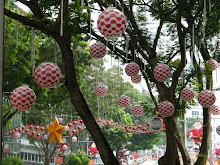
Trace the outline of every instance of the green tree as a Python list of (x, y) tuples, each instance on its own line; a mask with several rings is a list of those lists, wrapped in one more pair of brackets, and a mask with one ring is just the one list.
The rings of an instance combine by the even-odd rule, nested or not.
[(24, 162), (18, 157), (7, 156), (7, 157), (2, 160), (2, 165), (24, 165)]
[(79, 150), (75, 153), (71, 153), (71, 154), (68, 159), (66, 163), (64, 164), (68, 165), (72, 165), (74, 164), (81, 165), (88, 165), (89, 161), (90, 161), (89, 158), (87, 158), (84, 151), (81, 151)]

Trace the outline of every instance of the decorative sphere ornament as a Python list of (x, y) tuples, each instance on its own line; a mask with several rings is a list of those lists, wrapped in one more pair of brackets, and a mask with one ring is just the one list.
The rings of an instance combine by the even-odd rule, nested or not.
[(220, 125), (216, 127), (216, 132), (219, 136), (220, 135)]
[(154, 69), (153, 73), (156, 80), (160, 82), (163, 82), (167, 80), (171, 77), (171, 70), (169, 66), (165, 64), (158, 64)]
[(106, 54), (106, 46), (102, 43), (98, 41), (97, 42), (91, 45), (90, 48), (90, 53), (93, 58), (98, 59), (103, 58)]
[(77, 142), (77, 137), (75, 136), (72, 137), (72, 142)]
[(63, 118), (58, 118), (58, 122), (61, 123), (63, 122)]
[(206, 63), (210, 66), (210, 68), (212, 71), (217, 69), (218, 67), (218, 62), (217, 61), (213, 59), (209, 59)]
[(137, 76), (139, 72), (140, 68), (139, 69), (139, 65), (133, 62), (130, 63), (126, 65), (128, 66), (125, 67), (125, 71), (128, 76)]
[(216, 99), (215, 94), (214, 96), (214, 92), (207, 90), (203, 90), (203, 91), (199, 93), (198, 97), (198, 101), (201, 106), (205, 108), (207, 108), (214, 104)]
[(169, 117), (173, 114), (175, 110), (174, 106), (171, 102), (167, 101), (165, 101), (161, 102), (158, 106), (158, 110), (159, 114), (163, 117)]
[(26, 85), (22, 85), (24, 86), (21, 86), (13, 90), (12, 94), (11, 92), (11, 97), (10, 97), (12, 105), (18, 110), (23, 111), (27, 110), (34, 106), (34, 105), (36, 101), (36, 96), (33, 90), (27, 86)]
[(18, 132), (15, 132), (13, 135), (13, 136), (15, 139), (19, 139), (21, 136), (22, 135)]
[(101, 85), (96, 88), (96, 92), (97, 96), (101, 97), (105, 97), (107, 94), (107, 90), (106, 86), (102, 85)]
[(127, 25), (127, 20), (124, 14), (120, 11), (115, 8), (111, 7), (103, 11), (99, 16), (97, 22), (97, 26), (100, 32), (104, 37), (113, 38), (115, 37), (119, 37), (123, 34), (126, 29)]
[(59, 68), (56, 64), (49, 62), (45, 62), (37, 66), (37, 68), (35, 70), (34, 77), (37, 84), (43, 88), (52, 88), (56, 86), (59, 82), (61, 78), (61, 72)]
[(44, 140), (48, 140), (48, 136), (46, 135), (44, 135), (43, 138)]
[(127, 96), (123, 95), (119, 97), (118, 102), (119, 106), (124, 107), (128, 107), (130, 104), (130, 98)]
[(209, 109), (211, 113), (211, 114), (215, 115), (219, 115), (220, 113), (220, 107), (217, 105), (211, 105), (209, 108)]
[(69, 148), (65, 143), (62, 147), (63, 150), (65, 151), (69, 149)]
[(131, 76), (131, 80), (133, 84), (134, 83), (137, 84), (141, 82), (141, 75), (134, 75), (136, 76)]
[(143, 107), (140, 105), (135, 105), (132, 109), (132, 114), (135, 116), (142, 116), (144, 111)]
[(64, 129), (65, 131), (69, 131), (69, 126), (65, 126)]
[(180, 94), (180, 98), (184, 100), (185, 101), (192, 101), (195, 95), (195, 92), (190, 88), (186, 88), (188, 87), (184, 88), (183, 88)]
[(156, 130), (160, 130), (161, 129), (163, 125), (163, 121), (159, 118), (156, 117), (154, 118), (150, 121), (150, 125), (151, 129)]

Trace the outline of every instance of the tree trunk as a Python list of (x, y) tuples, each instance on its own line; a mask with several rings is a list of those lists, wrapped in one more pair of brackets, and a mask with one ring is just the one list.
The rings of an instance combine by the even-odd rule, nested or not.
[(70, 94), (71, 101), (74, 106), (76, 109), (79, 115), (82, 119), (87, 128), (96, 144), (102, 159), (105, 165), (119, 165), (119, 162), (115, 157), (108, 143), (100, 129), (93, 116), (81, 92), (78, 85), (76, 78), (75, 70), (73, 59), (73, 54), (65, 39), (64, 38), (57, 35), (56, 40), (60, 47), (62, 53), (64, 65), (65, 65), (66, 82), (66, 86)]

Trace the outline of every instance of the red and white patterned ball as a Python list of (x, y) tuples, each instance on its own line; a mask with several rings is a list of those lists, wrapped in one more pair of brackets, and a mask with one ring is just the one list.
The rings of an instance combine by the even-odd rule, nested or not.
[(160, 82), (163, 82), (167, 80), (171, 77), (171, 70), (169, 66), (165, 64), (158, 64), (154, 69), (153, 73), (156, 80)]
[(34, 106), (34, 105), (36, 101), (36, 96), (33, 90), (27, 86), (26, 85), (22, 85), (24, 86), (21, 86), (13, 90), (12, 94), (11, 92), (11, 97), (10, 97), (12, 105), (18, 110), (23, 111), (27, 110)]
[(123, 95), (121, 96), (120, 96), (118, 100), (118, 104), (122, 107), (128, 107), (130, 104), (130, 98), (127, 96)]
[(52, 88), (56, 86), (59, 82), (61, 78), (61, 72), (59, 68), (56, 64), (49, 62), (45, 62), (41, 64), (35, 69), (35, 73), (34, 75), (36, 83), (43, 88)]
[(91, 45), (90, 48), (90, 54), (91, 54), (93, 58), (98, 59), (103, 58), (106, 54), (106, 46), (102, 43), (98, 41), (97, 42)]
[(21, 136), (22, 135), (18, 132), (15, 132), (13, 135), (13, 136), (15, 139), (19, 139)]
[(161, 129), (163, 125), (163, 121), (159, 118), (156, 117), (154, 118), (150, 121), (150, 125), (151, 129), (156, 130), (160, 130)]
[(214, 104), (216, 99), (214, 92), (207, 90), (203, 90), (203, 91), (199, 93), (198, 97), (198, 101), (201, 106), (205, 108), (207, 108)]
[(131, 76), (131, 81), (136, 84), (140, 83), (141, 81), (141, 76), (139, 75), (134, 75), (136, 76)]
[(127, 20), (124, 14), (120, 11), (115, 8), (110, 7), (103, 11), (99, 16), (97, 22), (97, 26), (101, 34), (105, 37), (112, 38), (116, 37), (120, 37), (124, 32), (126, 30), (127, 24)]
[(140, 68), (139, 69), (139, 65), (133, 62), (130, 63), (126, 65), (128, 66), (125, 67), (125, 71), (128, 76), (137, 76), (139, 72)]
[(213, 105), (209, 107), (209, 109), (211, 113), (211, 114), (215, 115), (219, 115), (220, 113), (220, 107), (217, 105)]
[(174, 106), (171, 102), (167, 101), (165, 101), (161, 102), (158, 106), (158, 113), (163, 117), (169, 117), (173, 114), (175, 110)]
[(101, 85), (96, 88), (96, 92), (97, 96), (101, 97), (105, 97), (107, 94), (107, 90), (106, 86), (102, 85)]
[(209, 59), (206, 63), (210, 66), (210, 68), (212, 71), (217, 69), (218, 67), (218, 62), (217, 61), (213, 59)]
[(220, 135), (220, 125), (216, 127), (216, 132), (219, 136)]
[(187, 88), (183, 88), (180, 94), (181, 99), (183, 99), (185, 101), (192, 101), (195, 95), (195, 92), (190, 88), (185, 87)]
[(140, 105), (135, 105), (132, 109), (132, 114), (135, 116), (142, 116), (144, 111), (143, 107)]

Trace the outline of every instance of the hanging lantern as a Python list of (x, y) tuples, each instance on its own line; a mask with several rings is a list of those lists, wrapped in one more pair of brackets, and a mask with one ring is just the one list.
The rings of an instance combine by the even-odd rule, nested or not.
[(106, 46), (102, 43), (98, 41), (97, 42), (91, 45), (90, 48), (90, 54), (91, 54), (93, 58), (98, 59), (103, 58), (106, 54)]
[(48, 140), (48, 136), (46, 135), (44, 135), (43, 138), (44, 140)]
[(153, 73), (156, 80), (160, 82), (163, 82), (167, 80), (171, 77), (171, 70), (169, 66), (165, 64), (158, 64), (154, 69)]
[(70, 148), (65, 144), (62, 146), (62, 148), (65, 152), (66, 151)]
[(140, 83), (141, 81), (141, 75), (134, 75), (136, 76), (131, 76), (131, 81), (136, 84)]
[(13, 136), (15, 139), (19, 139), (21, 136), (22, 135), (18, 132), (15, 132), (13, 135)]
[(135, 116), (142, 116), (144, 111), (143, 107), (140, 105), (135, 105), (132, 109), (132, 114)]
[(159, 114), (163, 117), (169, 117), (173, 114), (175, 110), (174, 106), (171, 102), (165, 101), (161, 102), (158, 106), (158, 110)]
[(217, 105), (211, 105), (209, 108), (209, 109), (211, 113), (211, 114), (215, 115), (219, 115), (220, 113), (220, 107)]
[(128, 66), (125, 67), (125, 71), (128, 76), (134, 76), (138, 75), (140, 69), (138, 64), (137, 64), (133, 62), (130, 63), (126, 65)]
[(13, 90), (13, 92), (11, 94), (11, 99), (10, 97), (12, 105), (18, 110), (23, 111), (27, 110), (34, 106), (34, 105), (36, 101), (36, 96), (33, 90), (27, 86), (26, 85), (22, 85), (24, 86), (21, 86)]
[(58, 118), (58, 122), (61, 123), (63, 122), (63, 118)]
[(77, 142), (77, 137), (75, 136), (72, 137), (72, 142)]
[(59, 82), (61, 78), (61, 72), (59, 68), (56, 64), (50, 62), (46, 62), (39, 65), (38, 66), (35, 70), (35, 74), (34, 75), (36, 83), (43, 88), (52, 88), (56, 86)]
[(195, 93), (191, 88), (187, 88), (187, 87), (183, 89), (182, 90), (180, 94), (181, 99), (183, 99), (185, 101), (192, 101), (195, 95)]
[(210, 66), (210, 68), (212, 71), (217, 69), (218, 67), (218, 62), (217, 61), (213, 59), (209, 59), (206, 63)]
[(219, 136), (220, 135), (220, 125), (216, 127), (216, 132)]
[(154, 118), (150, 121), (150, 125), (151, 129), (156, 130), (160, 130), (161, 129), (163, 125), (163, 121), (159, 118), (156, 117)]
[(119, 106), (124, 107), (128, 107), (130, 104), (130, 98), (127, 96), (123, 95), (119, 97), (118, 102)]
[(207, 108), (214, 104), (216, 99), (215, 94), (214, 96), (214, 92), (207, 90), (203, 90), (203, 91), (199, 93), (198, 97), (198, 101), (202, 107), (203, 106), (205, 108)]
[(96, 88), (96, 92), (97, 96), (101, 97), (105, 97), (107, 94), (107, 88), (103, 85), (101, 85)]
[(69, 131), (69, 126), (65, 126), (64, 129), (65, 131)]
[(112, 38), (116, 37), (120, 37), (124, 32), (126, 30), (127, 24), (127, 20), (124, 14), (120, 11), (115, 8), (110, 7), (103, 11), (99, 16), (97, 22), (97, 26), (101, 34), (105, 37)]

